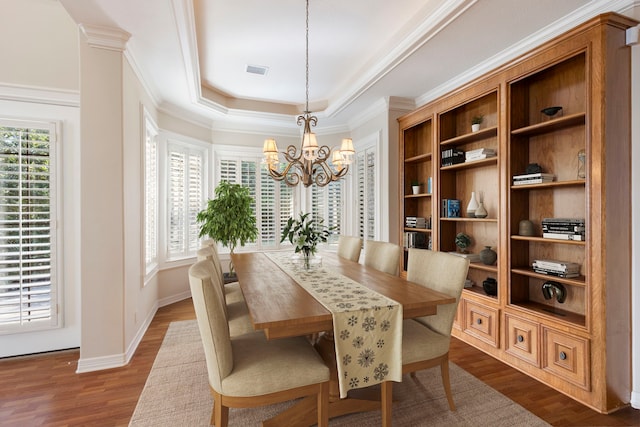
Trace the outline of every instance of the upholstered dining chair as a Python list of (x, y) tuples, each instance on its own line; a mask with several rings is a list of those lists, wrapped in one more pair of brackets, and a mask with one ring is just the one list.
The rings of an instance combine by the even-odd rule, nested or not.
[[(224, 308), (228, 322), (231, 336), (239, 336), (247, 333), (251, 333), (255, 331), (246, 303), (242, 297), (242, 300), (230, 302), (225, 300)], [(203, 257), (200, 260), (200, 254), (198, 262), (203, 262), (207, 269), (209, 269), (210, 274), (216, 278), (216, 280), (211, 282), (220, 288), (220, 292), (224, 294), (226, 288), (222, 285), (220, 272), (215, 268), (215, 264), (210, 257)]]
[[(213, 263), (216, 270), (220, 276), (221, 283), (224, 283), (224, 277), (218, 251), (214, 245), (206, 245), (197, 250), (197, 260), (201, 260), (205, 259), (209, 260)], [(223, 285), (225, 293), (225, 299), (228, 304), (237, 302), (244, 301), (244, 297), (240, 288), (239, 283), (236, 281)]]
[(214, 400), (211, 421), (216, 427), (224, 427), (228, 425), (229, 408), (256, 407), (309, 396), (315, 397), (317, 402), (317, 422), (319, 426), (328, 426), (329, 369), (304, 336), (267, 341), (262, 331), (235, 337), (230, 336), (223, 295), (218, 275), (212, 273), (209, 261), (203, 260), (196, 263), (189, 268), (189, 282), (198, 325), (204, 348), (210, 387)]
[(402, 356), (403, 366), (403, 373), (411, 373), (414, 378), (417, 371), (440, 365), (443, 384), (450, 409), (455, 412), (455, 407), (450, 386), (448, 357), (452, 326), (468, 270), (469, 260), (450, 254), (422, 249), (409, 249), (407, 268), (407, 279), (421, 285), (456, 298), (456, 303), (438, 306), (436, 315), (428, 316), (405, 320), (403, 324)]
[(397, 244), (386, 242), (367, 240), (366, 239), (365, 244), (364, 265), (371, 267), (383, 272), (397, 276), (399, 273), (399, 267), (400, 257), (402, 253), (402, 248)]
[(343, 258), (348, 259), (355, 262), (359, 261), (362, 245), (362, 239), (353, 236), (339, 235), (337, 255)]

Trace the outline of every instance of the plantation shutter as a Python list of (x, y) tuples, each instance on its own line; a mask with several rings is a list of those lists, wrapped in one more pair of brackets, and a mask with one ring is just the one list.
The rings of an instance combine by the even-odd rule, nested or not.
[(145, 167), (144, 174), (145, 186), (144, 191), (145, 245), (145, 264), (147, 273), (153, 269), (158, 261), (158, 203), (158, 153), (157, 130), (148, 119), (145, 123)]
[(320, 217), (324, 220), (323, 224), (328, 227), (334, 228), (331, 232), (327, 243), (332, 244), (337, 244), (338, 238), (341, 231), (343, 208), (343, 180), (334, 181), (324, 187), (313, 186), (311, 192), (311, 199), (312, 205), (311, 207), (312, 217), (319, 221)]
[(189, 147), (180, 145), (169, 145), (168, 160), (168, 192), (169, 222), (167, 256), (171, 259), (193, 255), (199, 246), (199, 225), (196, 219), (197, 214), (204, 204), (204, 152)]
[(0, 333), (56, 326), (59, 324), (57, 302), (55, 193), (55, 126), (50, 123), (31, 123), (0, 120)]
[(277, 206), (276, 181), (271, 178), (264, 166), (260, 168), (261, 172), (260, 177), (260, 193), (261, 197), (260, 210), (260, 215), (258, 218), (258, 226), (260, 233), (261, 243), (263, 247), (274, 247), (280, 240), (276, 241), (277, 226), (276, 222), (277, 210)]
[(357, 219), (358, 236), (364, 240), (375, 240), (375, 231), (376, 227), (375, 214), (375, 166), (376, 153), (374, 148), (369, 148), (364, 151), (358, 153), (357, 158)]

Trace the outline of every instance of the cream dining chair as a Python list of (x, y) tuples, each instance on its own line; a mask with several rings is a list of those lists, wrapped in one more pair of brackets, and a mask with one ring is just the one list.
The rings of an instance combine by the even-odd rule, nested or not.
[[(197, 250), (197, 259), (198, 261), (206, 259), (211, 261), (214, 265), (220, 277), (221, 283), (224, 283), (224, 277), (218, 251), (214, 245), (207, 245)], [(235, 281), (223, 285), (225, 293), (225, 299), (227, 304), (244, 301), (244, 297), (240, 288), (239, 282)]]
[[(243, 298), (236, 301), (225, 301), (224, 307), (228, 321), (231, 336), (237, 336), (255, 331), (246, 303)], [(198, 262), (203, 262), (206, 267), (210, 270), (210, 274), (216, 278), (213, 283), (220, 287), (220, 292), (224, 293), (227, 289), (222, 285), (220, 272), (215, 267), (215, 263), (210, 256), (203, 256), (199, 253), (204, 249), (199, 249)], [(226, 294), (225, 298), (229, 298), (229, 294)]]
[(240, 408), (263, 406), (309, 396), (315, 397), (317, 402), (317, 425), (328, 426), (329, 369), (304, 336), (267, 341), (262, 331), (234, 337), (230, 336), (221, 284), (218, 274), (212, 274), (209, 261), (203, 260), (196, 263), (189, 268), (189, 282), (198, 325), (204, 348), (210, 387), (214, 400), (211, 421), (216, 427), (224, 427), (228, 425), (229, 407)]
[(365, 240), (364, 264), (369, 267), (371, 267), (383, 272), (397, 276), (399, 273), (399, 269), (400, 257), (402, 253), (402, 248), (398, 245), (393, 243), (369, 240)]
[(450, 408), (453, 412), (455, 408), (450, 385), (448, 357), (452, 326), (468, 270), (469, 260), (450, 254), (422, 249), (409, 249), (407, 268), (407, 280), (456, 298), (456, 303), (438, 306), (436, 315), (407, 319), (403, 323), (402, 357), (403, 365), (403, 373), (411, 373), (414, 378), (417, 371), (440, 365), (443, 384)]
[(343, 258), (348, 259), (355, 262), (359, 262), (360, 255), (362, 246), (362, 239), (353, 236), (339, 235), (337, 255)]

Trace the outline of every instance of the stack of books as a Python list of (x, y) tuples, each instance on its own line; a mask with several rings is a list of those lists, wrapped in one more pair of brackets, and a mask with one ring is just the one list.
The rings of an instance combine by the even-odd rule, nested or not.
[(441, 212), (441, 217), (446, 218), (457, 218), (461, 217), (461, 205), (459, 199), (442, 199)]
[(450, 254), (464, 258), (469, 260), (469, 262), (480, 262), (480, 255), (476, 253), (469, 253), (451, 252), (447, 252)]
[(580, 264), (570, 262), (554, 260), (546, 260), (534, 260), (532, 265), (535, 272), (556, 277), (569, 278), (578, 277), (580, 273)]
[(544, 218), (542, 221), (542, 226), (543, 238), (547, 238), (565, 240), (585, 241), (585, 220), (577, 218)]
[(554, 175), (552, 174), (539, 172), (539, 173), (528, 174), (520, 175), (513, 175), (513, 185), (517, 185), (538, 184), (543, 183), (550, 182), (554, 181)]
[(484, 159), (497, 156), (496, 149), (486, 148), (480, 148), (465, 152), (465, 162), (467, 162)]
[(430, 228), (430, 218), (428, 221), (427, 218), (421, 217), (407, 216), (405, 222), (405, 226), (408, 228), (415, 228), (426, 229)]
[(464, 163), (465, 161), (465, 152), (457, 148), (451, 148), (442, 151), (442, 166), (449, 166), (457, 164)]

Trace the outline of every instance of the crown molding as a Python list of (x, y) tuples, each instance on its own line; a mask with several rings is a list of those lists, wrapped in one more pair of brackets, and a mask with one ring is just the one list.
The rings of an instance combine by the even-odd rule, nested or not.
[(80, 91), (55, 89), (38, 87), (34, 87), (11, 84), (12, 85), (0, 83), (0, 100), (6, 100), (35, 103), (74, 107), (80, 107)]
[(127, 32), (118, 28), (103, 27), (84, 24), (78, 25), (86, 37), (89, 45), (92, 47), (121, 52), (125, 50), (127, 41), (128, 41), (131, 35)]

